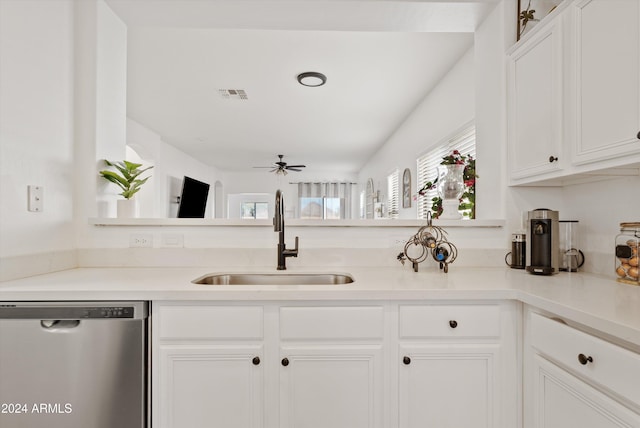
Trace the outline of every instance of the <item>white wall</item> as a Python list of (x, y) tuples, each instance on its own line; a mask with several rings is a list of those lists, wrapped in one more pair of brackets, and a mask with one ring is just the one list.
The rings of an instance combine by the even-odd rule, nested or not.
[[(103, 2), (41, 1), (1, 1), (0, 8), (0, 163), (2, 175), (0, 182), (0, 258), (45, 252), (64, 252), (79, 248), (99, 258), (104, 248), (126, 249), (131, 233), (153, 234), (155, 247), (160, 247), (164, 234), (183, 235), (186, 249), (219, 249), (244, 248), (265, 249), (269, 263), (278, 236), (269, 228), (195, 227), (173, 228), (133, 227), (98, 227), (87, 225), (87, 219), (99, 213), (97, 201), (104, 196), (108, 203), (116, 192), (96, 174), (102, 166), (97, 159), (124, 157), (126, 89), (123, 80), (126, 46), (126, 28)], [(394, 168), (410, 167), (415, 178), (415, 158), (475, 115), (478, 141), (478, 218), (506, 218), (507, 226), (502, 229), (449, 229), (451, 239), (460, 249), (463, 257), (471, 253), (493, 255), (486, 263), (500, 265), (499, 255), (508, 248), (510, 233), (519, 227), (522, 211), (543, 207), (559, 210), (562, 218), (579, 219), (584, 252), (590, 257), (599, 254), (601, 264), (614, 263), (608, 256), (620, 221), (637, 221), (639, 177), (557, 188), (538, 187), (516, 188), (506, 187), (506, 158), (504, 72), (504, 50), (515, 41), (513, 1), (504, 0), (476, 32), (474, 52), (468, 52), (395, 133), (377, 155), (369, 161), (356, 181), (363, 183), (370, 176), (384, 191), (386, 174)], [(290, 245), (294, 235), (300, 235), (301, 254), (293, 264), (332, 263), (345, 252), (334, 249), (355, 249), (373, 257), (373, 263), (395, 263), (393, 256), (416, 228), (326, 228), (300, 227), (287, 229)], [(278, 182), (276, 176), (260, 177), (261, 189), (249, 184), (249, 174), (212, 173), (210, 167), (202, 167), (202, 181), (223, 183), (225, 194), (249, 191), (270, 193), (290, 180), (351, 179), (356, 177), (311, 176), (306, 172), (287, 176), (285, 182)], [(45, 185), (45, 212), (29, 214), (26, 210), (26, 187), (29, 183)], [(144, 259), (143, 252), (126, 251), (127, 263), (134, 264)], [(157, 156), (156, 162), (180, 155), (167, 146)], [(404, 218), (414, 217), (415, 208), (401, 212)], [(251, 263), (254, 259), (234, 258), (234, 263)], [(184, 175), (183, 168), (166, 174)], [(153, 178), (163, 180), (156, 169)], [(155, 248), (154, 256), (166, 254)], [(203, 258), (198, 263), (216, 263)], [(284, 200), (291, 201), (287, 190)]]
[[(76, 246), (74, 233), (73, 202), (74, 183), (79, 177), (74, 163), (73, 104), (74, 79), (73, 54), (74, 42), (72, 1), (3, 1), (0, 6), (0, 258), (35, 253), (58, 252), (73, 250)], [(44, 186), (44, 211), (36, 213), (27, 211), (27, 185)]]
[(176, 179), (181, 183), (185, 175), (200, 181), (210, 184), (210, 191), (205, 212), (205, 218), (212, 218), (214, 210), (214, 183), (221, 178), (220, 172), (215, 168), (205, 164), (170, 145), (163, 141), (161, 136), (132, 119), (127, 118), (127, 144), (131, 146), (146, 163), (155, 165), (153, 169), (148, 172), (151, 178), (143, 187), (139, 193), (141, 197), (141, 217), (162, 218), (175, 217), (177, 212), (177, 205), (174, 201), (176, 196), (180, 196), (180, 184), (177, 189), (172, 189), (171, 182)]
[[(474, 80), (474, 49), (472, 48), (460, 59), (431, 92), (425, 95), (425, 97), (383, 146), (363, 167), (359, 173), (358, 182), (363, 190), (368, 178), (373, 178), (374, 188), (386, 196), (387, 190), (386, 176), (395, 169), (399, 169), (401, 175), (405, 168), (411, 169), (412, 185), (415, 188), (416, 176), (416, 161), (419, 156), (427, 152), (433, 147), (474, 118), (475, 97)], [(400, 208), (400, 218), (415, 219), (417, 215), (416, 203), (412, 201), (412, 208)], [(412, 187), (412, 192), (416, 193), (416, 189)]]

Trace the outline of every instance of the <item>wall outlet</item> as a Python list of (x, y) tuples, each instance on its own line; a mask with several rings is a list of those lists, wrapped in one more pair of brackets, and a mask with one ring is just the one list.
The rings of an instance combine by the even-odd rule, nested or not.
[(129, 248), (149, 247), (147, 248), (153, 247), (153, 234), (131, 234), (129, 241)]
[(43, 204), (44, 188), (41, 186), (32, 185), (28, 185), (28, 212), (42, 212), (44, 207)]
[(180, 248), (184, 247), (184, 236), (181, 234), (162, 234), (160, 238), (160, 247), (165, 248)]

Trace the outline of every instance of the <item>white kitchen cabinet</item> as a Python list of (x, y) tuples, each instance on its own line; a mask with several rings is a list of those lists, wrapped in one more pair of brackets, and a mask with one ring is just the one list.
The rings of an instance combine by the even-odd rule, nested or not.
[(302, 345), (282, 347), (281, 351), (280, 388), (280, 427), (285, 428), (303, 427), (308, 428), (367, 428), (382, 427), (384, 406), (382, 345), (359, 345), (355, 346), (333, 345)]
[(498, 345), (474, 345), (453, 344), (449, 345), (405, 345), (400, 346), (401, 365), (399, 373), (399, 426), (407, 428), (438, 427), (450, 426), (460, 428), (492, 428), (498, 426), (494, 420), (498, 403), (499, 388), (496, 384), (496, 375), (499, 350)]
[(517, 425), (517, 402), (514, 398), (516, 377), (515, 336), (515, 317), (512, 306), (494, 304), (448, 305), (401, 305), (399, 309), (399, 343), (397, 360), (398, 372), (398, 426), (403, 428), (432, 427), (480, 428), (513, 427)]
[(383, 387), (385, 362), (383, 357), (385, 312), (383, 306), (283, 306), (279, 310), (280, 356), (280, 427), (285, 428), (303, 427), (308, 428), (383, 428), (385, 392)]
[(264, 427), (265, 379), (263, 306), (211, 305), (198, 303), (152, 304), (154, 327), (152, 331), (152, 422), (153, 428), (195, 428), (217, 426), (228, 428)]
[(517, 428), (516, 308), (512, 302), (418, 304), (393, 302), (355, 305), (346, 303), (274, 302), (246, 305), (241, 302), (153, 302), (152, 355), (152, 428), (204, 427), (331, 428), (441, 427), (472, 428)]
[(526, 313), (524, 372), (524, 402), (525, 428), (558, 428), (562, 427), (611, 428), (627, 427), (640, 428), (640, 389), (638, 385), (640, 378), (640, 354), (611, 343), (568, 325), (560, 319), (547, 317), (530, 309)]
[(640, 0), (567, 0), (546, 17), (507, 54), (508, 72), (507, 78), (508, 112), (507, 119), (509, 181), (511, 185), (549, 184), (560, 185), (603, 179), (619, 176), (637, 176), (640, 165), (640, 28), (637, 24), (640, 19)]
[(575, 142), (573, 150), (573, 162), (578, 165), (606, 160), (611, 158), (640, 154), (640, 25), (640, 0), (581, 0), (575, 2), (571, 10), (574, 17), (575, 78), (571, 79), (574, 86), (575, 102)]
[(156, 361), (160, 368), (158, 375), (155, 401), (153, 427), (176, 428), (188, 427), (193, 428), (217, 426), (228, 428), (263, 427), (264, 390), (263, 386), (264, 366), (260, 357), (263, 351), (261, 346), (160, 345)]
[(592, 428), (640, 428), (640, 415), (630, 410), (596, 389), (536, 354), (533, 359), (532, 371), (535, 379), (533, 389), (534, 414), (532, 418), (534, 428), (565, 428), (569, 427)]
[(537, 32), (508, 57), (508, 163), (511, 181), (532, 177), (549, 175), (560, 170), (566, 161), (563, 151), (563, 31), (562, 14), (547, 24), (542, 31)]

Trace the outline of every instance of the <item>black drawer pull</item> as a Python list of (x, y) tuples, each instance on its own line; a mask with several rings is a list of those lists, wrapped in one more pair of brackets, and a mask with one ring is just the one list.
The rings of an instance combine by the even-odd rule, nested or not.
[(411, 362), (411, 358), (407, 356), (404, 356), (403, 358), (403, 362), (405, 365), (409, 365)]
[(558, 161), (558, 157), (554, 157), (552, 154), (549, 158), (549, 162), (552, 163), (555, 161)]
[(289, 365), (289, 361), (286, 357), (281, 360), (281, 362), (282, 366), (286, 366), (285, 367)]
[(453, 329), (455, 329), (458, 325), (457, 321), (455, 320), (450, 320), (449, 322), (449, 326)]
[(586, 356), (583, 354), (579, 354), (578, 356), (578, 360), (580, 364), (585, 365), (593, 362), (593, 358), (590, 356)]
[(261, 361), (259, 357), (257, 356), (252, 359), (252, 363), (255, 365), (259, 365)]

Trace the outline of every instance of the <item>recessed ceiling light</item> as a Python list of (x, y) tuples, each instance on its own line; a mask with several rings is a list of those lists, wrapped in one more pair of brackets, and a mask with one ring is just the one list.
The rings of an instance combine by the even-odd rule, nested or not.
[(297, 78), (298, 82), (302, 85), (310, 87), (317, 87), (321, 86), (325, 84), (327, 79), (325, 75), (321, 73), (317, 72), (305, 72), (298, 75)]

